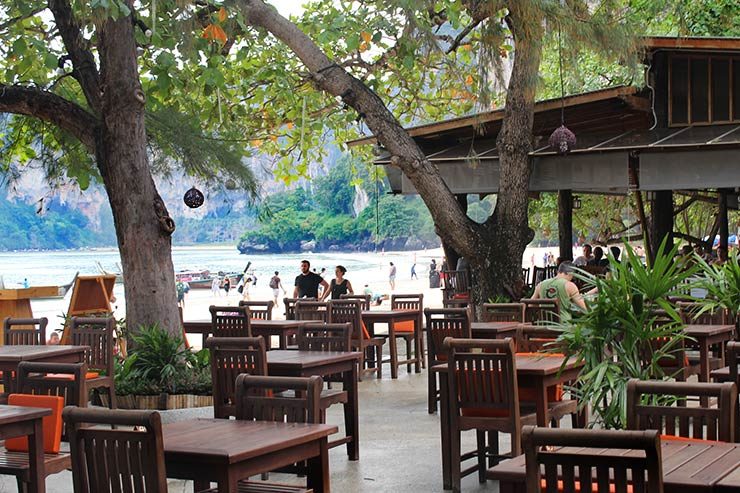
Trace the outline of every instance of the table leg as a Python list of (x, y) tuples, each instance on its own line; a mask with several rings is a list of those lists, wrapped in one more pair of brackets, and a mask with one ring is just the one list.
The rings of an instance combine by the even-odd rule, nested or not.
[(447, 372), (439, 372), (440, 392), (440, 422), (441, 438), (442, 460), (443, 484), (443, 489), (452, 489), (450, 447), (451, 443), (450, 428), (449, 404)]
[(394, 322), (391, 318), (388, 323), (389, 343), (390, 356), (391, 364), (391, 375), (392, 379), (397, 379), (398, 375), (398, 359), (397, 340), (395, 336)]
[(536, 395), (536, 404), (537, 426), (542, 427), (546, 427), (548, 423), (547, 398), (547, 388), (545, 387), (543, 379), (538, 378), (535, 385)]
[(709, 344), (707, 338), (700, 338), (699, 342), (700, 356), (700, 370), (699, 381), (704, 382), (709, 382)]
[(287, 334), (285, 331), (281, 331), (279, 335), (279, 349), (283, 350), (287, 349)]
[(308, 460), (307, 482), (308, 488), (313, 489), (314, 493), (330, 493), (330, 476), (329, 469), (328, 442), (326, 436), (320, 440), (320, 451), (319, 455)]
[(45, 493), (45, 487), (44, 458), (43, 440), (42, 418), (34, 419), (33, 426), (33, 433), (28, 436), (29, 450), (29, 476), (30, 480), (29, 489), (29, 493)]
[(193, 483), (193, 489), (194, 493), (198, 493), (198, 492), (210, 489), (210, 481), (206, 480), (194, 480)]
[(346, 434), (352, 437), (352, 440), (346, 444), (349, 459), (353, 461), (359, 460), (359, 409), (358, 386), (358, 364), (353, 360), (351, 369), (343, 373), (344, 378), (343, 387), (348, 392), (348, 401), (344, 406), (344, 413)]

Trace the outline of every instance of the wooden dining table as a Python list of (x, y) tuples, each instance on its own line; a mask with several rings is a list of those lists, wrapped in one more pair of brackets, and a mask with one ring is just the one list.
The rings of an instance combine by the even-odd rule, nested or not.
[[(716, 442), (661, 441), (661, 453), (664, 488), (664, 493), (727, 493), (740, 491), (740, 445), (730, 443)], [(499, 492), (504, 493), (525, 493), (526, 468), (525, 456), (522, 455), (501, 463), (488, 470), (486, 478), (499, 481)], [(610, 454), (621, 455), (628, 453), (623, 449), (599, 449), (597, 453), (608, 457)], [(594, 453), (594, 450), (584, 450), (588, 453)]]
[(29, 493), (45, 493), (44, 452), (42, 422), (43, 418), (51, 414), (51, 410), (46, 408), (0, 405), (0, 440), (21, 436), (27, 436), (29, 447), (29, 478), (28, 489)]
[[(298, 328), (312, 321), (298, 320), (272, 320), (254, 319), (249, 322), (253, 336), (263, 336), (268, 346), (271, 335), (278, 337), (279, 342), (278, 349), (286, 349), (288, 344), (288, 337), (297, 332)], [(212, 335), (212, 323), (210, 319), (201, 319), (197, 320), (183, 321), (183, 329), (186, 334), (202, 334), (204, 344), (206, 338)]]
[[(422, 314), (420, 310), (401, 309), (396, 310), (362, 310), (362, 319), (371, 337), (375, 337), (375, 324), (387, 324), (388, 328), (389, 349), (391, 364), (391, 377), (395, 380), (398, 376), (398, 366), (414, 363), (414, 373), (421, 373), (422, 344), (421, 340), (422, 320)], [(395, 323), (410, 321), (414, 322), (414, 356), (405, 360), (399, 360), (396, 340)]]
[(689, 324), (684, 327), (683, 334), (695, 340), (699, 351), (700, 361), (700, 372), (698, 376), (699, 381), (704, 382), (709, 382), (711, 369), (710, 364), (711, 352), (712, 346), (718, 346), (717, 353), (720, 360), (720, 367), (724, 367), (725, 344), (734, 339), (735, 325), (701, 325)]
[[(518, 353), (516, 357), (516, 369), (518, 386), (535, 389), (537, 426), (546, 427), (549, 421), (548, 402), (548, 388), (576, 380), (583, 366), (572, 358), (564, 364), (565, 356), (549, 355), (526, 354)], [(451, 458), (450, 453), (451, 433), (451, 422), (449, 396), (448, 369), (448, 364), (442, 364), (432, 367), (432, 371), (438, 372), (440, 383), (440, 419), (443, 477), (443, 484), (445, 489), (451, 489)]]
[(194, 419), (163, 425), (163, 441), (167, 477), (194, 481), (194, 492), (209, 489), (211, 481), (216, 482), (220, 493), (238, 493), (238, 481), (302, 461), (307, 461), (307, 484), (316, 493), (330, 493), (330, 483), (328, 449), (328, 436), (339, 431), (335, 425), (216, 419)]
[(359, 460), (359, 409), (358, 386), (358, 365), (361, 353), (355, 352), (311, 351), (289, 350), (273, 350), (267, 352), (268, 375), (273, 376), (306, 377), (316, 375), (324, 377), (331, 375), (341, 374), (343, 388), (348, 394), (348, 402), (344, 404), (344, 413), (346, 434), (347, 438), (341, 440), (346, 441), (347, 453), (350, 460)]
[(4, 345), (0, 347), (0, 369), (3, 373), (3, 382), (6, 392), (13, 392), (13, 376), (17, 370), (19, 364), (23, 361), (43, 362), (66, 363), (77, 363), (85, 360), (85, 355), (89, 348), (88, 346), (60, 345)]
[(487, 322), (478, 321), (478, 322), (471, 322), (471, 333), (473, 338), (488, 339), (501, 339), (507, 337), (515, 338), (518, 327), (523, 323), (514, 321), (510, 322), (495, 321)]

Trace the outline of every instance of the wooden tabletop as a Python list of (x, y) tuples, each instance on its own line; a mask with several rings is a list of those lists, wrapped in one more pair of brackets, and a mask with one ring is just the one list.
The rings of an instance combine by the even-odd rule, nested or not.
[(686, 325), (683, 330), (684, 334), (693, 337), (712, 336), (726, 333), (730, 333), (736, 329), (734, 325), (692, 325)]
[(44, 417), (45, 416), (51, 415), (51, 409), (8, 405), (0, 405), (0, 426)]
[[(663, 441), (662, 446), (662, 461), (665, 491), (667, 493), (708, 492), (719, 491), (737, 491), (740, 474), (736, 472), (740, 466), (740, 445), (720, 442), (701, 443), (697, 442)], [(502, 462), (488, 471), (487, 478), (519, 483), (525, 482), (525, 455)], [(622, 455), (629, 453), (622, 449), (599, 449), (601, 450), (572, 448), (568, 449), (576, 454), (580, 451), (602, 455)], [(735, 489), (717, 490), (712, 487), (726, 477), (726, 484), (733, 485)]]
[(0, 347), (0, 362), (9, 362), (32, 361), (36, 359), (43, 359), (58, 356), (64, 356), (77, 353), (88, 350), (88, 346), (58, 345), (4, 345)]
[(359, 360), (360, 356), (360, 352), (343, 352), (321, 351), (279, 350), (271, 350), (266, 353), (268, 366), (272, 367), (277, 366), (285, 366), (307, 368), (353, 360)]
[[(559, 373), (561, 369), (566, 370), (574, 369), (583, 366), (583, 363), (577, 363), (576, 358), (572, 357), (564, 367), (563, 364), (565, 357), (561, 355), (529, 353), (516, 353), (516, 370), (518, 375), (546, 376)], [(447, 371), (447, 363), (433, 366), (432, 371), (440, 372)]]
[(399, 310), (362, 310), (362, 318), (369, 318), (386, 319), (391, 318), (404, 317), (414, 315), (418, 316), (420, 314), (420, 310), (403, 309)]
[[(250, 319), (250, 325), (254, 328), (297, 328), (309, 323), (316, 321), (304, 320), (284, 320), (272, 319), (268, 320), (260, 319)], [(196, 320), (189, 320), (182, 323), (185, 325), (193, 324), (202, 325), (206, 325), (210, 326), (212, 322), (211, 319), (200, 319)]]
[(471, 330), (476, 331), (506, 332), (516, 330), (519, 326), (524, 325), (519, 322), (514, 321), (510, 322), (495, 321), (489, 322), (483, 322), (480, 321), (476, 322), (471, 322)]
[(165, 455), (169, 460), (180, 457), (196, 458), (204, 462), (213, 462), (233, 464), (281, 450), (294, 447), (336, 433), (339, 429), (334, 425), (215, 419), (195, 419), (163, 425), (163, 436)]

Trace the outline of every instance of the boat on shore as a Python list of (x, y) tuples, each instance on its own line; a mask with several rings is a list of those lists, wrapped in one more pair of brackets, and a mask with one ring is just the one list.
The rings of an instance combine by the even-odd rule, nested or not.
[(188, 284), (191, 289), (210, 289), (215, 278), (219, 278), (219, 287), (223, 287), (224, 281), (227, 277), (228, 278), (232, 287), (235, 288), (243, 276), (243, 273), (233, 272), (228, 273), (220, 272), (213, 274), (208, 270), (204, 270), (200, 271), (182, 271), (174, 273), (176, 282), (183, 282)]

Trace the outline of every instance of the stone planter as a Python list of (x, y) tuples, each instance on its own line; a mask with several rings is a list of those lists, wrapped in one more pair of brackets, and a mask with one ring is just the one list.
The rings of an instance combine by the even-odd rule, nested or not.
[[(211, 395), (171, 394), (163, 393), (159, 395), (117, 395), (117, 404), (119, 409), (143, 409), (166, 410), (205, 407), (209, 407), (213, 405), (213, 399)], [(99, 396), (103, 406), (108, 407), (108, 396), (102, 392)]]

